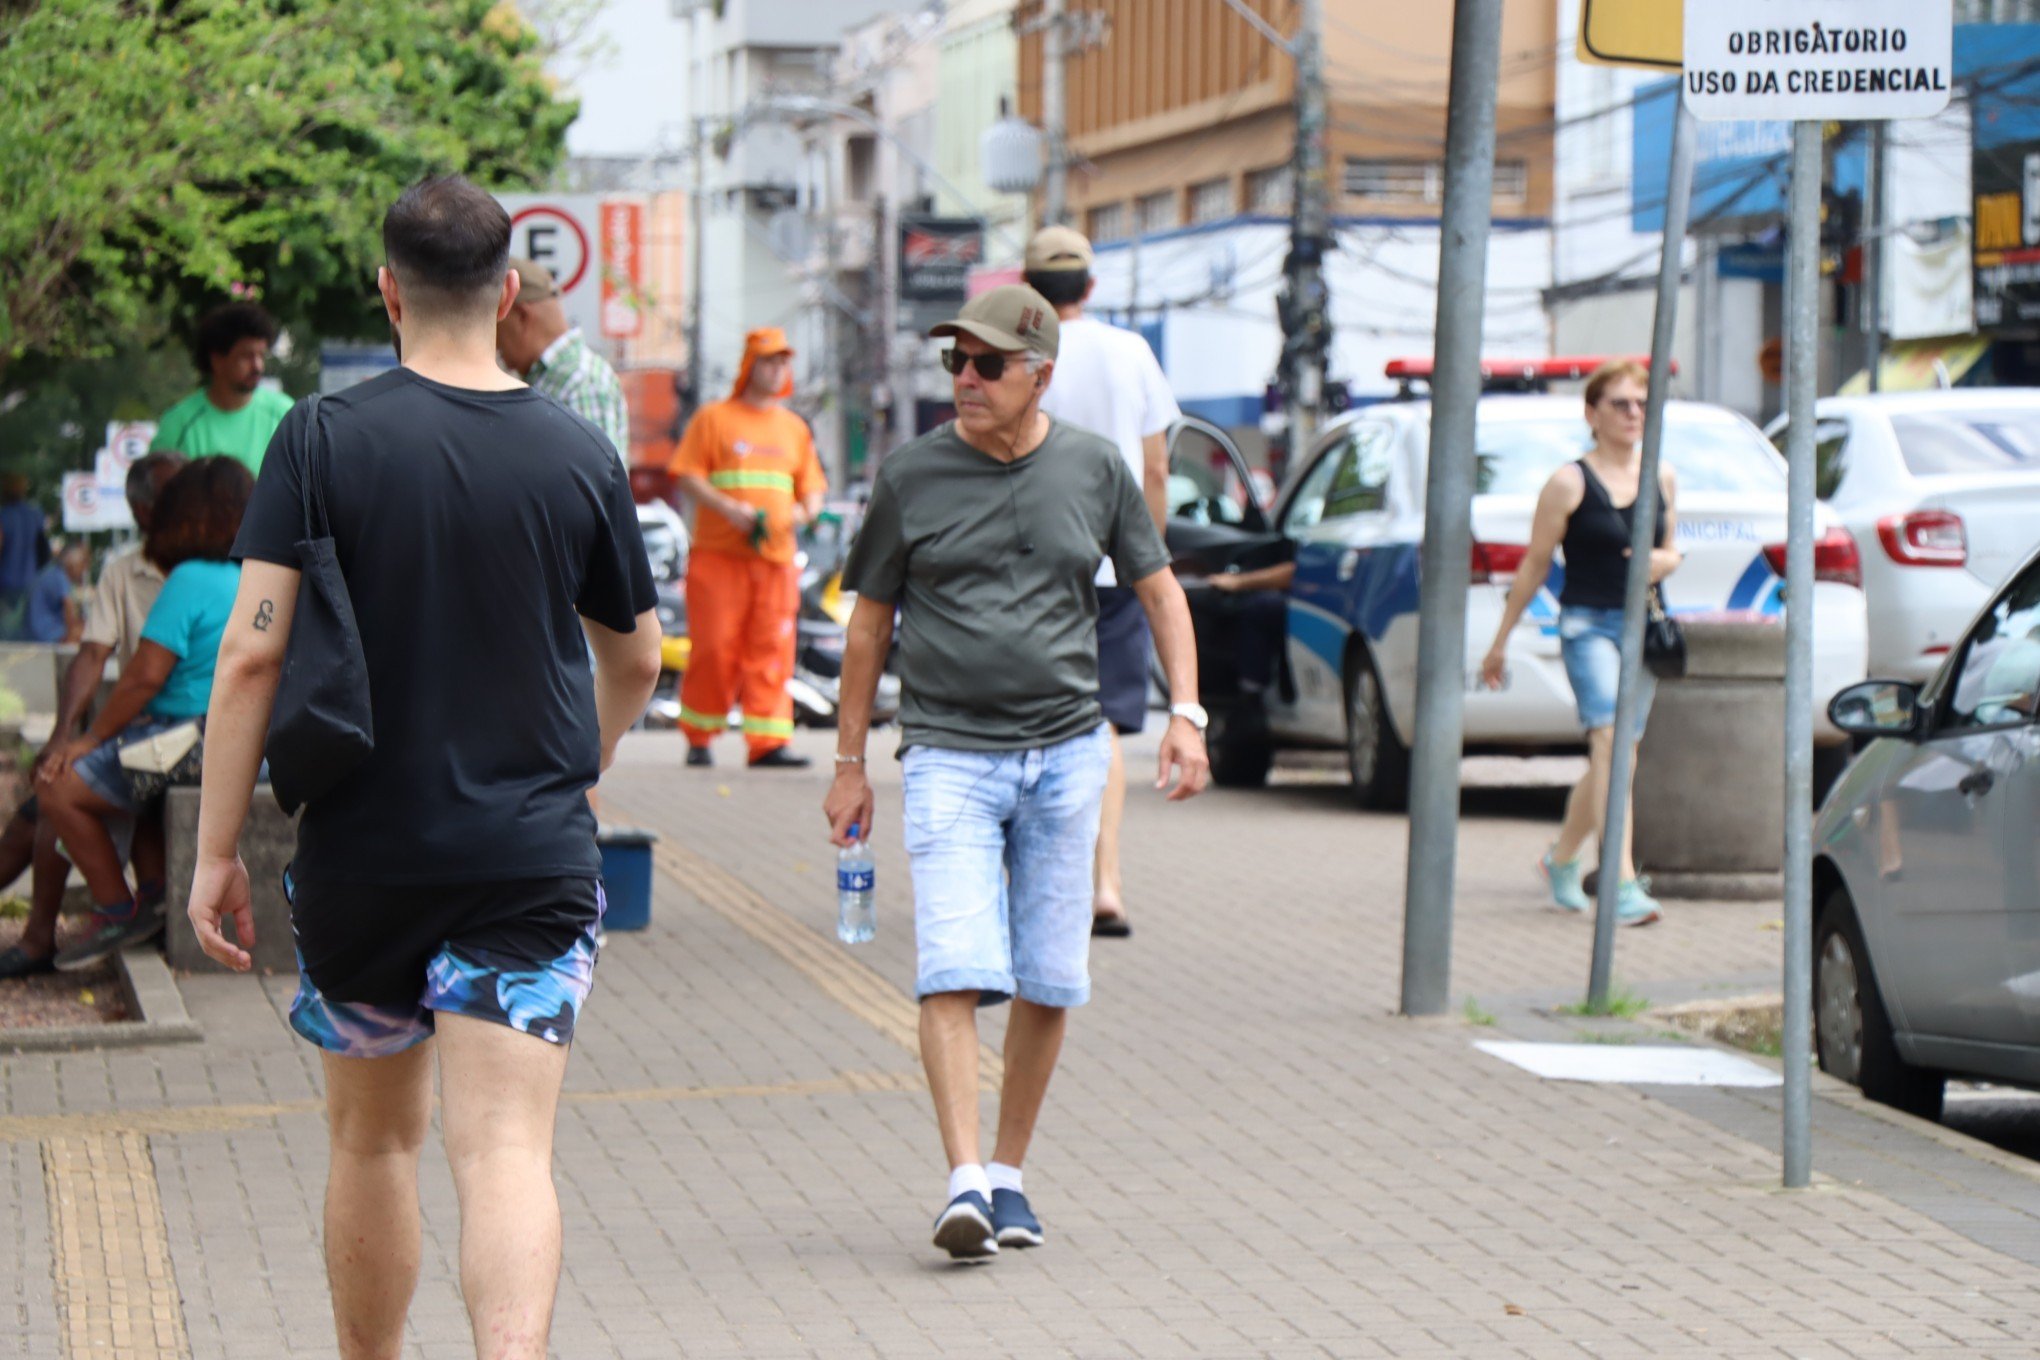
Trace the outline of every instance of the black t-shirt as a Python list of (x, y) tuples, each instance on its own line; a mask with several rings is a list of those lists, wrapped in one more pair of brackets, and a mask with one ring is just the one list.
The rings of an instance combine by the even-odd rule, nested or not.
[[(584, 794), (599, 775), (599, 729), (583, 618), (623, 633), (656, 601), (626, 473), (608, 441), (593, 425), (530, 389), (488, 392), (448, 387), (401, 368), (322, 400), (327, 498), (336, 551), (359, 627), (369, 677), (376, 746), (363, 764), (303, 812), (294, 871), (302, 882), (417, 884), (592, 876), (600, 872), (594, 821)], [(234, 555), (297, 568), (309, 402), (292, 410), (269, 445)]]

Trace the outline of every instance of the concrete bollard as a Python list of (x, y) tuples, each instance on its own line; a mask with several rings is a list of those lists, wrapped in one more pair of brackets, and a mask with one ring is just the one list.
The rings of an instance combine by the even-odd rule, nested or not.
[(1654, 894), (1669, 898), (1768, 900), (1782, 896), (1785, 630), (1780, 623), (1700, 617), (1681, 619), (1688, 645), (1688, 674), (1678, 681), (1661, 681), (1638, 755), (1634, 789), (1635, 849), (1639, 870), (1650, 877)]
[[(281, 877), (296, 849), (295, 822), (281, 811), (267, 785), (258, 785), (239, 847), (249, 873), (256, 928), (255, 967), (282, 973), (296, 972), (295, 947)], [(226, 971), (201, 951), (187, 914), (195, 859), (200, 793), (197, 787), (174, 787), (167, 791), (164, 814), (167, 845), (166, 955), (172, 967), (198, 972)]]

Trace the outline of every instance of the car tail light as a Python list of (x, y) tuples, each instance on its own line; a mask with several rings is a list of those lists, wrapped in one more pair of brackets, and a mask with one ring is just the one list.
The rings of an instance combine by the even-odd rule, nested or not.
[[(1846, 528), (1837, 526), (1830, 529), (1817, 540), (1814, 546), (1814, 574), (1816, 582), (1829, 582), (1861, 588), (1863, 583), (1860, 554), (1856, 541)], [(1764, 547), (1763, 553), (1773, 571), (1781, 578), (1787, 576), (1788, 548), (1784, 543)]]
[(1878, 521), (1879, 538), (1888, 556), (1898, 564), (1912, 566), (1964, 566), (1967, 558), (1966, 531), (1959, 514), (1944, 510), (1924, 510), (1902, 515), (1885, 516)]
[(1472, 546), (1471, 559), (1471, 581), (1475, 584), (1493, 583), (1497, 578), (1511, 578), (1519, 570), (1528, 549), (1522, 544), (1486, 543), (1475, 541)]

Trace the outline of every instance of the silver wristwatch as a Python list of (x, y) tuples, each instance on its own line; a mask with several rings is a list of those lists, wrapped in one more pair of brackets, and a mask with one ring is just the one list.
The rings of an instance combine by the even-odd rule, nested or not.
[(1172, 716), (1183, 718), (1201, 733), (1208, 729), (1209, 715), (1204, 707), (1196, 703), (1177, 703), (1170, 707), (1169, 712)]

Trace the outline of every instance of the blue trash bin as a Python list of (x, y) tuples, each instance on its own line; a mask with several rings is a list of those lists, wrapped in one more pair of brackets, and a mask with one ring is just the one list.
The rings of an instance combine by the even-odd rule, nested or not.
[(603, 883), (607, 904), (604, 926), (607, 931), (646, 929), (650, 924), (653, 868), (652, 848), (658, 838), (655, 832), (639, 828), (603, 827), (597, 830)]

